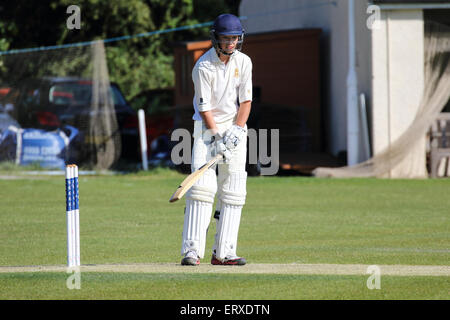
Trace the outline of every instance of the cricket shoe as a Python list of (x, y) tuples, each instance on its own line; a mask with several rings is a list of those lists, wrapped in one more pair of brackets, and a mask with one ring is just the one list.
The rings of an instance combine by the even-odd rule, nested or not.
[(195, 266), (200, 264), (200, 260), (196, 252), (192, 251), (188, 251), (185, 255), (185, 256), (181, 261), (181, 265), (190, 265)]
[(235, 256), (233, 257), (226, 257), (225, 259), (221, 260), (219, 260), (213, 253), (211, 260), (211, 264), (214, 265), (236, 265), (241, 266), (246, 264), (246, 262), (245, 258)]

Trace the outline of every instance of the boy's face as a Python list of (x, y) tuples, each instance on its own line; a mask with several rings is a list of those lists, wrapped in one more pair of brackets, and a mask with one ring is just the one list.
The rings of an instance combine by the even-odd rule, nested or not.
[(228, 53), (232, 53), (235, 49), (239, 38), (238, 36), (231, 36), (223, 35), (219, 35), (218, 39), (219, 41), (220, 48), (224, 51)]

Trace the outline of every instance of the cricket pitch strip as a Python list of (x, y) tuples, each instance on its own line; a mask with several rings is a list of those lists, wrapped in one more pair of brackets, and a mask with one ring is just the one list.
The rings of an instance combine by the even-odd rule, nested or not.
[[(79, 266), (79, 272), (106, 272), (129, 273), (168, 273), (201, 274), (205, 273), (224, 274), (264, 274), (319, 275), (367, 275), (369, 265), (357, 264), (258, 264), (251, 263), (244, 266), (214, 266), (206, 263), (198, 266), (184, 266), (174, 263), (155, 263), (143, 264), (88, 264)], [(402, 276), (450, 276), (450, 266), (422, 265), (377, 265), (380, 271), (381, 275)], [(65, 265), (45, 265), (43, 266), (0, 266), (0, 273), (54, 272), (65, 272), (70, 269)]]

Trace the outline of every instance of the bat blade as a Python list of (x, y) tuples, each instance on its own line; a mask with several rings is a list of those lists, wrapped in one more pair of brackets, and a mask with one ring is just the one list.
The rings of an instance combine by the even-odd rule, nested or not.
[(218, 154), (197, 170), (192, 173), (182, 181), (182, 182), (173, 194), (169, 200), (170, 203), (174, 202), (182, 198), (184, 195), (207, 170), (214, 165), (223, 157), (221, 154)]

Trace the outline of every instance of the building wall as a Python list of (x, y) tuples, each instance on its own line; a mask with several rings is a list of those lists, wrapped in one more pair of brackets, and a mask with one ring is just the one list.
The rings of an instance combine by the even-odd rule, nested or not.
[[(373, 30), (372, 53), (373, 58), (372, 107), (373, 128), (372, 129), (374, 154), (380, 153), (391, 145), (409, 126), (415, 118), (420, 102), (424, 86), (424, 30), (422, 9), (416, 10), (392, 10), (382, 11), (380, 28)], [(410, 155), (418, 155), (409, 157), (388, 174), (392, 177), (411, 176), (426, 177), (425, 154), (425, 136), (423, 141), (419, 141), (415, 149), (411, 151)]]

